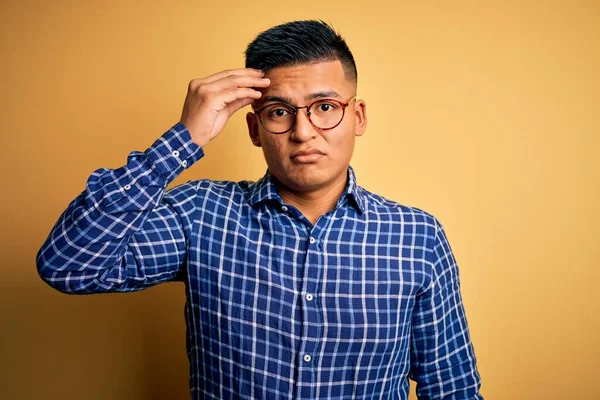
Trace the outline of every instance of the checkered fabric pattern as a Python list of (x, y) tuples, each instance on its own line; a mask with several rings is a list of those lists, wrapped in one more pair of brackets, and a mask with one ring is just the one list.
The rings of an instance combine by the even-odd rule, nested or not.
[(357, 186), (354, 171), (349, 166), (347, 187), (334, 209), (321, 217), (314, 226), (296, 208), (283, 202), (269, 173), (257, 182), (191, 181), (166, 191), (168, 183), (205, 155), (182, 124), (175, 125), (144, 152), (132, 152), (125, 167), (114, 169), (98, 169), (88, 180), (86, 188), (64, 211), (37, 255), (38, 273), (50, 286), (68, 294), (82, 294), (137, 291), (163, 282), (183, 281), (186, 292), (187, 351), (190, 362), (190, 388), (193, 399), (408, 399), (409, 377), (417, 382), (417, 392), (420, 399), (480, 399), (480, 380), (461, 297), (457, 264), (442, 226), (436, 218), (426, 212), (393, 202)]

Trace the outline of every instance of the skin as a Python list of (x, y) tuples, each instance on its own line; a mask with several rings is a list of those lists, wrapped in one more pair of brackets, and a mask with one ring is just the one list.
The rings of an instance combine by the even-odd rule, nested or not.
[[(267, 132), (260, 123), (257, 115), (249, 111), (246, 117), (250, 139), (255, 146), (262, 148), (269, 170), (276, 179), (277, 188), (284, 202), (295, 206), (314, 224), (321, 215), (332, 209), (345, 188), (347, 179), (347, 169), (353, 153), (356, 137), (364, 134), (366, 127), (366, 103), (359, 99), (351, 101), (345, 111), (344, 119), (336, 128), (329, 130), (320, 130), (311, 124), (304, 110), (299, 110), (295, 124), (291, 131), (277, 135)], [(288, 103), (298, 107), (310, 104), (318, 93), (330, 93), (327, 97), (347, 103), (356, 93), (356, 85), (346, 78), (341, 62), (337, 60), (327, 62), (275, 68), (267, 72), (266, 77), (270, 79), (271, 85), (261, 90), (263, 100), (256, 101), (256, 107), (276, 102), (267, 100), (272, 96), (286, 99)], [(319, 152), (302, 157), (295, 157), (298, 152)]]
[[(295, 126), (286, 134), (274, 135), (265, 131), (254, 113), (249, 112), (246, 116), (250, 138), (254, 145), (262, 148), (269, 170), (275, 179), (278, 190), (284, 202), (296, 206), (313, 225), (320, 216), (332, 209), (345, 188), (347, 177), (347, 168), (352, 155), (356, 136), (361, 136), (366, 130), (366, 103), (362, 100), (352, 100), (346, 110), (343, 121), (335, 128), (330, 130), (320, 130), (312, 126), (304, 110), (299, 110)], [(192, 80), (189, 84), (180, 122), (188, 129), (193, 141), (202, 147), (218, 136), (231, 116), (245, 106), (254, 103), (258, 106), (266, 105), (270, 96), (284, 97), (294, 106), (303, 106), (312, 102), (311, 96), (329, 91), (328, 97), (346, 102), (356, 94), (356, 85), (346, 78), (341, 63), (337, 60), (296, 66), (275, 68), (266, 73), (248, 68), (223, 71), (205, 78)], [(320, 153), (296, 157), (298, 152)]]

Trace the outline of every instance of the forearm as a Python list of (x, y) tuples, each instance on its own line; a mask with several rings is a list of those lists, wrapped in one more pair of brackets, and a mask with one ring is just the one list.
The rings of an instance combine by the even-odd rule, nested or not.
[[(99, 169), (90, 176), (85, 189), (67, 208), (62, 214), (38, 253), (37, 260), (38, 271), (43, 280), (58, 290), (68, 293), (87, 293), (136, 290), (163, 281), (174, 279), (185, 253), (185, 241), (183, 225), (173, 204), (165, 194), (166, 186), (185, 169), (203, 156), (202, 150), (190, 140), (189, 134), (182, 125), (176, 125), (144, 152), (131, 152), (126, 165), (117, 169)], [(160, 243), (166, 250), (168, 265), (158, 265), (147, 250), (154, 243)]]

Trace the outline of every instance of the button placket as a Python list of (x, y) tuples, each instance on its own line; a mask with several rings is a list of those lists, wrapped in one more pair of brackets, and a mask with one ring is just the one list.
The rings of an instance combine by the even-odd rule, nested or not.
[(304, 310), (306, 321), (309, 325), (306, 334), (307, 343), (302, 350), (304, 354), (303, 359), (306, 371), (302, 372), (304, 376), (303, 380), (307, 382), (313, 377), (309, 371), (314, 367), (309, 363), (314, 362), (313, 354), (317, 349), (319, 338), (319, 328), (317, 328), (320, 319), (317, 305), (314, 301), (315, 297), (313, 293), (316, 288), (311, 286), (315, 283), (312, 281), (318, 277), (314, 274), (318, 274), (318, 241), (316, 237), (311, 235), (308, 239), (310, 244), (308, 250), (305, 268), (307, 268), (305, 272), (307, 279), (305, 289), (301, 294), (305, 301), (305, 305)]

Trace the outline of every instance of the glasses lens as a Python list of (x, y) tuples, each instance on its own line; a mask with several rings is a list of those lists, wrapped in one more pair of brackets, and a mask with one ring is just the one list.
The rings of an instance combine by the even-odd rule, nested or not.
[(282, 133), (288, 131), (293, 126), (295, 118), (294, 111), (289, 105), (281, 104), (274, 104), (267, 106), (261, 111), (260, 116), (261, 121), (265, 129), (273, 133)]
[[(296, 117), (294, 108), (284, 103), (276, 103), (265, 107), (260, 113), (260, 118), (263, 125), (266, 130), (272, 133), (283, 133), (288, 131), (293, 127)], [(308, 111), (309, 117), (313, 125), (321, 129), (329, 129), (338, 125), (341, 121), (344, 115), (344, 109), (341, 104), (335, 101), (327, 99), (323, 99), (312, 104)]]
[(320, 129), (329, 129), (339, 124), (343, 117), (344, 111), (343, 107), (335, 101), (325, 99), (315, 102), (309, 109), (311, 122)]

